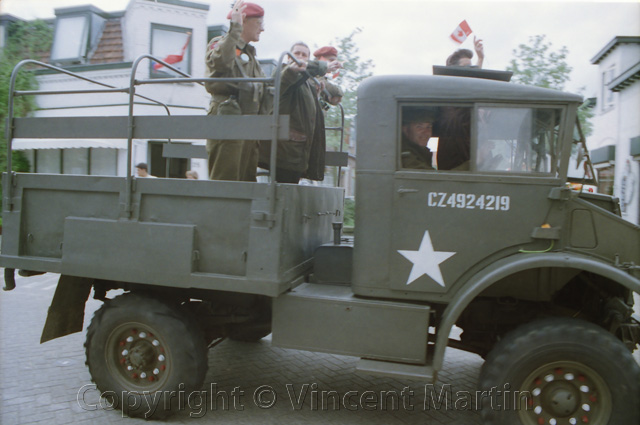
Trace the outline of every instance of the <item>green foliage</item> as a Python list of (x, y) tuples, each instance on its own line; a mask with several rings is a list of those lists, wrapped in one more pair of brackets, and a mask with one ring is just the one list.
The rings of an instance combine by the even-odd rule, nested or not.
[[(345, 136), (349, 131), (357, 112), (357, 88), (361, 81), (372, 75), (371, 69), (375, 66), (371, 60), (363, 60), (359, 55), (359, 50), (353, 38), (363, 31), (359, 28), (355, 28), (348, 36), (334, 39), (332, 45), (337, 48), (339, 53), (338, 58), (343, 64), (343, 68), (336, 79), (331, 81), (343, 89), (344, 95), (341, 102), (345, 115)], [(335, 106), (330, 108), (327, 114), (326, 127), (339, 127), (341, 124), (341, 112), (339, 107)], [(327, 144), (330, 149), (339, 150), (340, 137), (338, 132), (328, 132), (327, 137)]]
[(580, 124), (582, 130), (585, 137), (587, 137), (592, 134), (593, 130), (593, 126), (590, 120), (594, 115), (593, 107), (589, 106), (588, 102), (584, 102), (577, 110), (577, 114)]
[(569, 80), (572, 69), (566, 62), (566, 57), (568, 53), (566, 46), (564, 46), (557, 52), (551, 50), (551, 42), (546, 42), (546, 35), (537, 35), (529, 38), (529, 45), (525, 44), (520, 44), (517, 51), (514, 49), (513, 53), (516, 58), (511, 60), (511, 64), (506, 70), (513, 72), (512, 81), (521, 84), (563, 90), (565, 83)]
[(344, 212), (343, 214), (344, 218), (343, 223), (345, 227), (353, 227), (355, 223), (355, 199), (352, 197), (346, 197), (344, 203)]
[[(6, 119), (8, 115), (9, 91), (12, 71), (19, 61), (29, 58), (37, 58), (41, 53), (50, 50), (52, 39), (52, 28), (43, 21), (38, 20), (31, 22), (16, 22), (11, 24), (5, 46), (0, 53), (0, 168), (2, 172), (6, 171), (7, 161)], [(21, 117), (26, 116), (36, 108), (35, 100), (30, 96), (14, 97), (14, 117)], [(24, 70), (17, 75), (15, 83), (15, 90), (33, 90), (37, 88), (37, 82), (33, 73)], [(23, 153), (14, 151), (12, 157), (12, 170), (17, 171), (29, 171), (29, 163)]]
[[(562, 46), (557, 52), (552, 50), (552, 43), (547, 41), (545, 35), (536, 35), (529, 37), (529, 44), (520, 44), (518, 48), (513, 50), (514, 58), (507, 70), (513, 72), (512, 81), (516, 83), (560, 90), (564, 90), (565, 84), (570, 78), (572, 67), (567, 64), (566, 59), (569, 52), (566, 46)], [(592, 109), (583, 104), (578, 110), (578, 116), (582, 130), (587, 137), (592, 131), (592, 124), (588, 121), (593, 115)]]

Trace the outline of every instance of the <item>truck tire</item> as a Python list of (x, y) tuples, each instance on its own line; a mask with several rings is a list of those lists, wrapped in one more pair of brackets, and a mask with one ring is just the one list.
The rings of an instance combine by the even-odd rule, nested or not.
[[(566, 318), (553, 318), (535, 321), (517, 328), (498, 342), (489, 354), (481, 370), (479, 381), (480, 390), (490, 397), (483, 399), (481, 415), (485, 424), (496, 425), (580, 424), (585, 423), (605, 425), (640, 424), (640, 368), (624, 344), (602, 328), (588, 322)], [(520, 409), (513, 400), (518, 398), (517, 390), (524, 401)]]
[(93, 381), (111, 408), (119, 408), (130, 417), (163, 418), (176, 411), (185, 408), (186, 396), (201, 389), (208, 367), (207, 348), (205, 339), (199, 327), (179, 306), (171, 305), (158, 299), (128, 293), (106, 301), (94, 315), (87, 332), (86, 349), (86, 362)]

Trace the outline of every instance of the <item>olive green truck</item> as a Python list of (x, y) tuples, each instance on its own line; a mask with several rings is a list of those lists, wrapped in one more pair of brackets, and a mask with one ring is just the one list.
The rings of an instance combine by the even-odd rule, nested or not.
[[(42, 342), (82, 330), (85, 302), (90, 295), (104, 302), (89, 324), (85, 346), (88, 369), (99, 391), (115, 394), (117, 404), (130, 416), (166, 417), (178, 399), (165, 397), (173, 391), (199, 391), (205, 378), (209, 346), (223, 338), (254, 341), (270, 334), (274, 346), (358, 357), (358, 371), (430, 383), (438, 379), (447, 346), (469, 351), (484, 357), (478, 391), (509, 388), (519, 395), (510, 406), (477, 406), (486, 424), (567, 424), (628, 425), (640, 423), (640, 370), (632, 354), (640, 342), (640, 322), (634, 311), (634, 293), (640, 293), (640, 228), (622, 219), (617, 198), (571, 188), (569, 176), (578, 172), (585, 183), (593, 173), (576, 117), (582, 99), (575, 95), (491, 79), (450, 76), (382, 76), (366, 79), (358, 89), (356, 192), (354, 237), (340, 235), (345, 192), (339, 187), (244, 182), (133, 178), (130, 155), (127, 177), (4, 172), (3, 177), (3, 229), (0, 265), (5, 268), (5, 290), (15, 288), (14, 272), (61, 274), (42, 335)], [(97, 89), (110, 93), (118, 90), (130, 96), (129, 116), (96, 117), (14, 118), (10, 110), (8, 130), (9, 152), (13, 138), (119, 138), (138, 139), (194, 139), (234, 139), (279, 140), (288, 138), (288, 117), (279, 115), (276, 101), (273, 116), (137, 116), (133, 109), (136, 86), (158, 81), (132, 79), (130, 87)], [(434, 127), (433, 168), (403, 169), (402, 116), (425, 109), (442, 121)], [(444, 156), (451, 146), (462, 160), (453, 167), (437, 166), (452, 161)], [(278, 99), (279, 74), (270, 79), (255, 79), (254, 84), (272, 84)], [(10, 109), (15, 96), (33, 94), (16, 91), (11, 85)], [(463, 332), (452, 338), (454, 326)]]

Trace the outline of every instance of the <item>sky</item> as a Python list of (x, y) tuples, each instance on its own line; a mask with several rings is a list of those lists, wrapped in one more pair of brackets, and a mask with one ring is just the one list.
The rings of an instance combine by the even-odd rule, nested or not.
[[(371, 59), (375, 66), (372, 71), (375, 75), (396, 74), (432, 74), (432, 65), (443, 65), (450, 54), (459, 47), (473, 49), (473, 36), (483, 39), (485, 54), (484, 68), (504, 70), (514, 56), (513, 51), (521, 44), (526, 44), (532, 36), (544, 34), (555, 52), (565, 45), (569, 51), (567, 62), (573, 69), (566, 90), (588, 97), (595, 97), (599, 84), (597, 66), (591, 64), (591, 59), (616, 36), (640, 36), (640, 0), (608, 1), (523, 1), (517, 0), (494, 2), (487, 1), (381, 0), (256, 0), (265, 10), (265, 31), (256, 46), (260, 58), (277, 58), (295, 42), (302, 39), (313, 48), (331, 44), (337, 38), (346, 37), (359, 27), (362, 31), (354, 37), (361, 59)], [(124, 10), (130, 0), (0, 0), (0, 13), (7, 13), (26, 19), (55, 17), (54, 8), (91, 4), (107, 12)], [(232, 0), (189, 0), (210, 5), (207, 24), (229, 24), (225, 18)], [(462, 20), (466, 20), (473, 32), (461, 46), (448, 38)]]

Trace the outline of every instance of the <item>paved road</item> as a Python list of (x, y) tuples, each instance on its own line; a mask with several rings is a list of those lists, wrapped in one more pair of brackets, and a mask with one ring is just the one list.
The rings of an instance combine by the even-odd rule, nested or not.
[[(482, 360), (477, 356), (453, 349), (448, 350), (445, 366), (440, 376), (440, 384), (432, 388), (419, 381), (405, 381), (361, 375), (355, 372), (356, 358), (314, 353), (272, 347), (268, 337), (258, 343), (224, 342), (209, 351), (209, 369), (201, 395), (207, 399), (193, 399), (191, 405), (184, 403), (185, 409), (165, 421), (172, 424), (201, 423), (232, 424), (424, 424), (471, 425), (481, 423), (477, 412), (465, 409), (465, 398), (455, 398), (457, 393), (473, 392)], [(120, 411), (112, 410), (100, 400), (84, 363), (84, 333), (79, 333), (39, 345), (39, 339), (58, 276), (48, 274), (27, 279), (18, 277), (15, 291), (0, 293), (0, 423), (4, 425), (21, 424), (98, 424), (143, 423), (140, 419), (123, 418)], [(431, 395), (438, 396), (443, 388), (449, 390), (458, 404), (425, 409), (424, 400), (432, 400)], [(275, 404), (269, 408), (259, 408), (254, 398), (257, 389), (264, 391), (263, 402), (269, 404), (273, 401), (271, 390), (276, 392)], [(85, 328), (101, 302), (90, 299), (86, 308)], [(334, 398), (322, 397), (330, 392), (345, 401), (333, 405)], [(329, 400), (323, 410), (322, 399)], [(214, 402), (210, 394), (218, 394)]]

